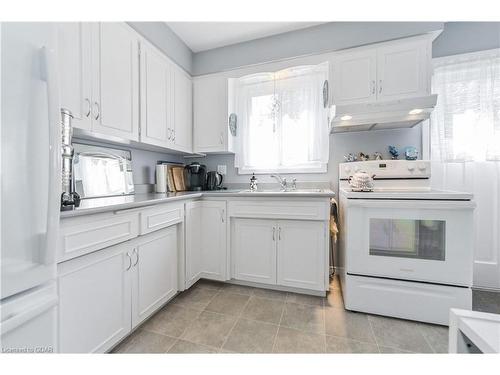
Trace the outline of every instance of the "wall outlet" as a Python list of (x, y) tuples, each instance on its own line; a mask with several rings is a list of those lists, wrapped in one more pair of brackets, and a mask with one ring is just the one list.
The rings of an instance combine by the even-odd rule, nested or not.
[(218, 165), (217, 168), (217, 172), (223, 175), (226, 175), (227, 173), (227, 166), (225, 165)]

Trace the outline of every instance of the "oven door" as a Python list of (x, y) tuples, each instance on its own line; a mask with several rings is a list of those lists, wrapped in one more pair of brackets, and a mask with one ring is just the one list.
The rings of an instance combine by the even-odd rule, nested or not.
[(348, 273), (353, 274), (401, 279), (453, 285), (470, 286), (472, 282), (473, 244), (473, 217), (474, 201), (378, 200), (350, 199), (345, 201), (347, 205), (346, 220), (346, 267)]

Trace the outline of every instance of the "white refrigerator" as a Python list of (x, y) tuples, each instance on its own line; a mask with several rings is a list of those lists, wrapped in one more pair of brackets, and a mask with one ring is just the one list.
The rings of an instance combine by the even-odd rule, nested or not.
[(57, 352), (57, 309), (56, 262), (55, 257), (59, 223), (60, 197), (61, 192), (60, 121), (59, 90), (57, 77), (56, 32), (54, 24), (46, 23), (1, 23), (0, 33), (1, 37), (1, 127), (0, 131), (1, 145), (0, 159), (1, 198), (0, 202), (1, 252), (0, 346), (3, 353), (16, 352)]

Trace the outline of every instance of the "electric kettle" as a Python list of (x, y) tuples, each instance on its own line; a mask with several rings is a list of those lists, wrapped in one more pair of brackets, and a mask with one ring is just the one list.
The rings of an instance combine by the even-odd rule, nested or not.
[(207, 173), (207, 190), (217, 190), (222, 188), (223, 175), (215, 171), (211, 171)]

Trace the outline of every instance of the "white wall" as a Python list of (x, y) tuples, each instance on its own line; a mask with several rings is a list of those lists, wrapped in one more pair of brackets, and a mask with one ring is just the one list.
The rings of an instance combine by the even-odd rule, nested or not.
[[(377, 151), (382, 152), (385, 158), (390, 158), (387, 149), (388, 145), (393, 145), (399, 148), (409, 146), (413, 146), (421, 151), (421, 126), (418, 125), (411, 129), (383, 130), (353, 133), (334, 134), (330, 136), (330, 154), (327, 173), (317, 174), (290, 174), (285, 177), (295, 177), (299, 181), (308, 181), (329, 182), (334, 190), (337, 191), (338, 169), (338, 164), (344, 161), (343, 155), (351, 152), (356, 154), (360, 152), (372, 154)], [(217, 165), (223, 164), (227, 165), (227, 174), (224, 181), (228, 183), (249, 183), (250, 175), (238, 175), (237, 170), (234, 166), (234, 155), (211, 155), (204, 158), (196, 159), (199, 162), (206, 165), (208, 170), (217, 170)], [(266, 175), (257, 175), (259, 182), (276, 182), (275, 180)]]

